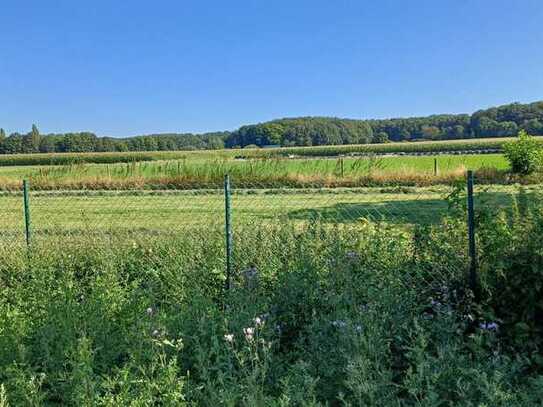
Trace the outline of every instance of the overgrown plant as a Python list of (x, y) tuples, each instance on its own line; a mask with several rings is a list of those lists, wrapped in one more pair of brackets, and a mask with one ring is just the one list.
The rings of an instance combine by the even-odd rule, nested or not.
[(530, 174), (540, 169), (543, 162), (543, 147), (535, 138), (529, 135), (523, 130), (521, 130), (516, 140), (505, 143), (503, 147), (504, 153), (510, 164), (513, 173), (524, 175)]

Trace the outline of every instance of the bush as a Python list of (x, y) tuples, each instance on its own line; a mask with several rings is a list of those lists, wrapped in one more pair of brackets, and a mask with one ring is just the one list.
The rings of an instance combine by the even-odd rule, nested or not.
[(480, 278), (483, 292), (481, 304), (488, 319), (498, 322), (503, 342), (531, 357), (531, 363), (543, 370), (543, 287), (541, 283), (543, 276), (543, 255), (540, 238), (543, 231), (543, 213), (540, 208), (543, 201), (536, 195), (521, 190), (514, 203), (512, 211), (497, 213), (489, 209), (478, 214), (480, 223), (478, 227), (481, 252)]
[(515, 173), (524, 175), (532, 173), (540, 168), (543, 157), (543, 151), (541, 145), (531, 136), (523, 130), (519, 132), (518, 139), (504, 144), (504, 153), (510, 164), (513, 172)]

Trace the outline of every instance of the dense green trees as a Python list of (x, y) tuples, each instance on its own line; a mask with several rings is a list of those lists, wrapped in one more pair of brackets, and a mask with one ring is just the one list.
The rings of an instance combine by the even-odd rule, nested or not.
[(512, 136), (523, 130), (532, 135), (543, 136), (543, 101), (527, 104), (515, 103), (478, 111), (472, 114), (448, 114), (423, 117), (370, 120), (359, 120), (319, 117), (286, 118), (258, 124), (244, 126), (233, 132), (222, 132), (199, 134), (155, 134), (124, 138), (99, 137), (89, 132), (41, 135), (35, 124), (29, 133), (23, 135), (14, 133), (6, 137), (5, 132), (0, 128), (0, 153), (69, 152), (141, 151), (170, 150), (213, 149), (244, 147), (251, 145), (262, 146), (276, 145), (285, 146), (303, 146), (381, 143), (390, 141), (435, 140)]
[(267, 145), (297, 146), (378, 143), (389, 141), (430, 140), (512, 136), (523, 130), (535, 135), (543, 135), (543, 101), (530, 104), (522, 104), (516, 103), (478, 111), (471, 115), (464, 114), (450, 115), (435, 115), (424, 117), (371, 120), (355, 120), (331, 118), (316, 118), (312, 117), (276, 120), (256, 125), (244, 126), (229, 135), (226, 141), (226, 147), (243, 146), (251, 144), (262, 146)]
[(371, 127), (366, 121), (331, 118), (305, 117), (304, 118), (282, 119), (255, 125), (244, 126), (229, 135), (226, 140), (226, 147), (242, 147), (252, 144), (259, 146), (271, 145), (292, 146), (330, 145), (347, 144), (363, 144), (371, 142), (373, 138), (373, 131)]
[(33, 153), (40, 152), (44, 153), (57, 152), (95, 152), (138, 151), (211, 149), (217, 149), (224, 148), (224, 140), (229, 133), (212, 133), (200, 135), (186, 134), (170, 134), (139, 136), (127, 138), (97, 137), (94, 133), (87, 132), (41, 135), (37, 127), (33, 126), (31, 131), (24, 135), (15, 132), (8, 137), (0, 130), (0, 153), (6, 154), (23, 153)]

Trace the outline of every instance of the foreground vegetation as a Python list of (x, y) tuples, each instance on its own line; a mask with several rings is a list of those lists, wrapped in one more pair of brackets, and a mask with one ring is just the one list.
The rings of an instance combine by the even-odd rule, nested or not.
[(156, 239), (141, 235), (109, 234), (104, 242), (84, 234), (66, 241), (35, 243), (30, 253), (19, 253), (10, 245), (0, 247), (0, 405), (82, 405), (317, 406), (321, 405), (414, 406), (534, 406), (543, 403), (541, 289), (543, 214), (539, 199), (523, 192), (504, 213), (484, 211), (477, 212), (480, 289), (479, 298), (474, 298), (466, 284), (466, 230), (462, 195), (451, 194), (450, 212), (434, 226), (427, 225), (408, 232), (386, 223), (359, 222), (339, 225), (310, 222), (304, 228), (258, 222), (236, 230), (234, 248), (235, 281), (230, 293), (224, 293), (224, 236), (210, 234), (208, 229)]

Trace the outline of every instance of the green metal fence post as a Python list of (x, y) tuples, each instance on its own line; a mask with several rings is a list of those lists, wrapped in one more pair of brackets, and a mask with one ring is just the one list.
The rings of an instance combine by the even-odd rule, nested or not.
[(225, 286), (227, 293), (231, 288), (232, 260), (232, 253), (233, 245), (232, 236), (231, 213), (231, 198), (230, 179), (228, 174), (226, 174), (224, 180), (225, 211), (225, 227), (226, 249), (226, 281)]
[(438, 172), (438, 165), (437, 158), (434, 158), (434, 176), (437, 176)]
[(474, 210), (473, 187), (474, 182), (473, 171), (469, 170), (467, 174), (467, 182), (468, 226), (469, 255), (470, 262), (469, 271), (469, 284), (475, 295), (477, 295), (478, 290), (477, 273), (477, 259), (476, 254), (475, 231)]
[(25, 234), (27, 246), (30, 246), (31, 240), (31, 222), (30, 213), (29, 190), (29, 183), (27, 180), (23, 180), (23, 197), (24, 205), (25, 227)]

